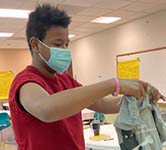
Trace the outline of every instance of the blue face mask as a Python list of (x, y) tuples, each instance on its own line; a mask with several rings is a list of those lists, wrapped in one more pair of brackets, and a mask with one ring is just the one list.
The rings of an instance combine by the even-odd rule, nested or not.
[(62, 73), (66, 71), (69, 67), (71, 63), (71, 51), (68, 49), (59, 48), (53, 47), (49, 47), (44, 43), (39, 40), (40, 43), (46, 47), (50, 49), (50, 57), (48, 61), (39, 53), (39, 55), (41, 58), (50, 68), (59, 73)]

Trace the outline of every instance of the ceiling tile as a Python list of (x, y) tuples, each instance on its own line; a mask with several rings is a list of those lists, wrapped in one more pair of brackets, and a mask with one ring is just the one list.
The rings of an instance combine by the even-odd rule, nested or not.
[(89, 22), (90, 20), (95, 19), (94, 17), (86, 16), (85, 16), (76, 15), (72, 16), (72, 18), (73, 21), (84, 22)]
[(9, 31), (23, 29), (21, 28), (25, 28), (27, 21), (26, 19), (15, 19), (11, 18), (13, 19), (5, 18), (3, 23), (0, 27), (2, 29), (3, 28), (4, 29), (8, 29)]
[(64, 10), (70, 15), (75, 15), (79, 12), (85, 9), (87, 7), (75, 6), (62, 4), (57, 5), (58, 7)]
[(21, 25), (21, 26), (26, 24), (28, 20), (27, 19), (23, 19), (11, 18), (4, 18), (3, 20), (5, 24), (9, 24), (10, 26), (15, 25), (16, 26), (17, 25)]
[[(25, 0), (0, 0), (0, 6), (6, 8), (32, 9), (34, 9), (37, 3), (41, 4), (42, 2), (50, 3), (55, 6), (57, 5), (61, 8), (66, 10), (71, 17), (72, 15), (72, 21), (70, 27), (70, 33), (76, 34), (76, 37), (72, 38), (72, 41), (104, 30), (110, 28), (114, 27), (119, 25), (142, 17), (166, 8), (166, 0)], [(26, 35), (25, 31), (26, 25), (27, 20), (21, 19), (0, 18), (0, 25), (1, 23), (0, 30), (2, 32), (14, 32), (14, 35), (10, 38), (0, 38), (0, 47), (7, 48), (27, 48)], [(122, 17), (122, 19), (116, 22), (109, 24), (102, 24), (92, 23), (89, 21), (101, 16), (113, 16)]]
[(76, 36), (77, 39), (77, 36), (81, 36), (82, 34), (82, 36), (86, 34), (87, 35), (88, 34), (95, 33), (99, 28), (98, 29), (94, 28), (92, 31), (92, 29), (84, 28), (78, 29), (80, 28), (76, 29), (71, 33), (74, 33)]
[[(132, 11), (118, 10), (119, 11), (115, 11), (111, 13), (106, 15), (107, 16), (111, 17), (112, 16), (119, 17), (123, 18), (117, 22), (121, 21), (120, 22), (122, 21), (123, 23), (122, 19), (126, 19), (124, 20), (128, 19), (128, 21), (130, 17), (130, 20), (133, 19), (139, 18), (145, 16), (149, 14), (145, 12), (136, 12)], [(116, 21), (115, 23), (117, 23)]]
[(104, 15), (112, 11), (111, 9), (105, 9), (99, 8), (95, 8), (91, 7), (93, 8), (89, 8), (82, 10), (84, 11), (80, 11), (77, 15), (93, 16), (95, 17)]
[(63, 4), (72, 5), (85, 7), (89, 7), (97, 3), (98, 2), (102, 2), (102, 0), (63, 0), (65, 1), (61, 3)]
[(12, 48), (10, 49), (17, 48), (28, 48), (28, 46), (26, 40), (11, 40), (9, 39), (4, 42), (5, 43), (0, 44), (0, 48)]
[[(3, 24), (4, 22), (4, 18), (0, 18), (0, 25), (4, 25)], [(0, 26), (0, 27), (1, 27), (2, 26)]]
[(4, 44), (4, 42), (6, 39), (7, 38), (2, 38), (1, 36), (0, 41), (0, 46), (3, 42)]
[(148, 10), (153, 8), (156, 7), (156, 3), (155, 5), (152, 3), (148, 3), (137, 2), (133, 3), (127, 6), (122, 8), (121, 10), (125, 10), (139, 12), (143, 12), (141, 11), (146, 12), (148, 11)]
[(65, 0), (32, 0), (36, 2), (36, 1), (40, 3), (50, 3), (55, 5), (63, 2)]
[(23, 3), (25, 1), (21, 0), (0, 0), (0, 7), (3, 8), (11, 8), (15, 9), (20, 7)]
[(19, 8), (19, 9), (32, 10), (37, 6), (38, 2), (35, 2), (31, 1), (27, 3), (25, 0), (24, 2)]
[(127, 17), (124, 19), (132, 20), (141, 18), (148, 15), (148, 13), (146, 13), (142, 12), (142, 14), (140, 11), (139, 13), (135, 13), (135, 14)]
[(15, 33), (12, 37), (17, 38), (26, 38), (26, 33), (25, 29), (21, 29), (23, 30), (20, 30), (16, 32)]
[(90, 22), (91, 23), (87, 23), (80, 26), (82, 28), (86, 28), (91, 29), (94, 30), (92, 29), (104, 28), (108, 26), (108, 24), (92, 23)]
[(149, 13), (149, 14), (163, 10), (165, 10), (166, 8), (166, 4), (162, 3), (164, 4), (155, 4), (150, 8), (144, 11), (145, 12)]
[(157, 4), (162, 3), (166, 3), (166, 0), (139, 0), (139, 2), (152, 3), (159, 3)]
[[(99, 24), (91, 23), (86, 23), (88, 24), (84, 24), (72, 30), (72, 33), (76, 34), (76, 36), (81, 35), (83, 36), (84, 35), (88, 35), (93, 33), (98, 32), (105, 29), (109, 27), (108, 25)], [(76, 39), (77, 37), (74, 38)]]
[(131, 3), (133, 2), (129, 2), (121, 0), (115, 0), (117, 1), (113, 0), (102, 0), (102, 2), (100, 2), (93, 6), (95, 7), (108, 9), (112, 9), (113, 10), (118, 9), (122, 7), (126, 6)]
[(55, 6), (59, 4), (63, 1), (65, 0), (46, 0), (48, 1), (44, 0), (29, 0), (27, 4), (27, 1), (23, 1), (25, 2), (18, 8), (23, 9), (33, 10), (38, 4), (47, 3), (51, 4), (51, 5)]
[(105, 15), (111, 17), (112, 16), (124, 18), (130, 16), (135, 15), (136, 12), (132, 11), (119, 10), (115, 10), (117, 11), (114, 11), (110, 13), (109, 13)]
[(18, 29), (12, 27), (10, 28), (3, 26), (0, 27), (0, 32), (7, 32), (14, 33), (18, 31)]
[(72, 21), (70, 25), (69, 24), (69, 28), (70, 30), (74, 29), (84, 23), (82, 22), (76, 21)]
[(134, 2), (139, 0), (124, 0), (122, 1)]

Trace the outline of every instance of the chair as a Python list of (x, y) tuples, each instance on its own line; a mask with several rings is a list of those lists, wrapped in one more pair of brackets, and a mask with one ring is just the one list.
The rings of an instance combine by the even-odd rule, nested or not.
[(2, 109), (5, 110), (9, 110), (9, 103), (7, 102), (2, 102), (1, 105)]
[(4, 143), (2, 130), (9, 127), (11, 125), (10, 120), (10, 118), (8, 114), (9, 113), (3, 112), (1, 113), (0, 114), (0, 133), (1, 139), (0, 140), (1, 144), (0, 142), (1, 146), (1, 149), (3, 150), (4, 148)]
[(94, 112), (94, 118), (93, 116), (94, 120), (99, 120), (101, 124), (104, 124), (105, 118), (104, 114), (99, 112)]

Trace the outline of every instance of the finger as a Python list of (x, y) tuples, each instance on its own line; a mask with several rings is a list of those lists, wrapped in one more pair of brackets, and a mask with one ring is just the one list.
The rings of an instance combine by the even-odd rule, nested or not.
[(163, 99), (161, 100), (166, 101), (166, 97), (162, 95), (161, 96), (160, 92), (155, 100), (153, 99), (150, 101), (155, 104), (156, 102), (157, 104), (158, 100)]
[(150, 85), (146, 82), (142, 81), (140, 81), (141, 84), (143, 89), (141, 90), (142, 92), (142, 96), (144, 97), (148, 90), (148, 85)]
[(145, 91), (146, 94), (148, 90), (148, 83), (147, 82), (143, 82), (143, 86)]
[(166, 97), (159, 92), (158, 93), (158, 94), (155, 99), (156, 100), (152, 100), (156, 102), (161, 99), (164, 101), (166, 101)]
[(149, 93), (149, 98), (151, 102), (156, 103), (157, 102), (159, 98), (158, 98), (160, 95), (159, 91), (151, 85), (149, 84), (148, 83)]
[(163, 99), (161, 100), (166, 101), (166, 96), (162, 95), (160, 95), (160, 99)]
[(151, 85), (149, 83), (148, 85), (148, 91), (150, 103), (152, 102), (153, 104), (153, 94), (151, 93), (153, 93), (152, 89), (153, 90)]
[(141, 99), (145, 96), (146, 92), (144, 87), (143, 84), (140, 84), (140, 99)]
[(149, 96), (150, 101), (151, 100), (153, 99), (153, 98), (151, 94)]
[(150, 84), (141, 80), (140, 81), (140, 82), (142, 85), (146, 94), (146, 91), (147, 93), (148, 87)]
[(153, 87), (152, 92), (152, 100), (156, 101), (160, 98), (157, 98), (161, 95), (158, 90)]

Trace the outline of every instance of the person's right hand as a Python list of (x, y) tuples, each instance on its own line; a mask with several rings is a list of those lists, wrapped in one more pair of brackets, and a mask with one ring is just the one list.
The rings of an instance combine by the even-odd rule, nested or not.
[(127, 79), (119, 79), (120, 85), (120, 94), (133, 96), (136, 97), (137, 100), (141, 100), (144, 97), (148, 90), (150, 91), (149, 95), (150, 99), (151, 102), (155, 103), (160, 99), (164, 100), (165, 101), (166, 101), (166, 97), (159, 92), (159, 90), (150, 84), (146, 82), (141, 80)]
[(128, 79), (119, 79), (120, 85), (120, 94), (133, 96), (136, 97), (137, 100), (139, 100), (143, 98), (147, 91), (148, 87), (148, 83), (140, 80)]

